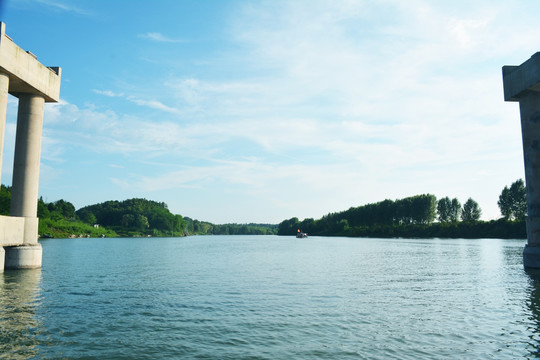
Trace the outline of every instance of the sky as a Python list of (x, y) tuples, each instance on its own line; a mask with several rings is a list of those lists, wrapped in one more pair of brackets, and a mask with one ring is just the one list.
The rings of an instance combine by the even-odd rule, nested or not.
[[(49, 203), (63, 198), (79, 208), (106, 201), (142, 198), (166, 203), (172, 213), (214, 223), (277, 223), (293, 217), (318, 219), (329, 213), (388, 199), (393, 200), (426, 193), (466, 201), (470, 196), (480, 204), (484, 221), (501, 217), (496, 201), (504, 187), (524, 176), (519, 109), (517, 102), (503, 102), (502, 65), (519, 65), (540, 49), (539, 1), (460, 0), (442, 1), (407, 0), (271, 0), (200, 0), (2, 0), (0, 18), (6, 25), (6, 32), (18, 46), (37, 55), (42, 65), (62, 67), (60, 102), (45, 105), (39, 193)], [(16, 123), (17, 99), (9, 96), (1, 182), (11, 186)]]

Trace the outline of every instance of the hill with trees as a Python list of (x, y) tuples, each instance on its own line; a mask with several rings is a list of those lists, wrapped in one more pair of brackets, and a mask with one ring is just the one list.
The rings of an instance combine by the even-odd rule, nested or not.
[[(264, 235), (277, 233), (277, 225), (261, 224), (231, 224), (217, 225), (207, 222), (196, 220), (176, 214), (171, 214), (166, 203), (137, 198), (120, 201), (109, 201), (84, 207), (76, 211), (73, 204), (62, 199), (48, 204), (41, 197), (38, 201), (39, 232), (40, 236), (60, 238), (78, 236), (101, 237), (99, 236), (114, 237), (123, 236), (127, 237), (158, 236), (174, 237), (174, 236), (223, 234), (232, 235)], [(0, 189), (0, 215), (9, 215), (11, 196), (11, 187), (2, 185)]]

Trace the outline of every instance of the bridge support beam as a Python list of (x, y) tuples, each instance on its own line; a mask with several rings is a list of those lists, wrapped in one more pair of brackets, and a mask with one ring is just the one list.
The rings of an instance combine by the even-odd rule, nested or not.
[(520, 110), (526, 186), (527, 192), (527, 217), (526, 221), (527, 231), (527, 242), (523, 254), (524, 268), (540, 268), (540, 52), (536, 52), (529, 60), (518, 66), (506, 66), (502, 67), (504, 93), (505, 101), (518, 101)]

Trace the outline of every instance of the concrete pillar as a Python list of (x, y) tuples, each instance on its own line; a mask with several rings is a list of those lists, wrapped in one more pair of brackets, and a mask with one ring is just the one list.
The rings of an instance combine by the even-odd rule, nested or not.
[(3, 159), (3, 152), (5, 131), (6, 117), (8, 96), (9, 82), (9, 76), (3, 73), (0, 73), (0, 184), (1, 182), (1, 174)]
[(39, 177), (44, 105), (44, 97), (35, 94), (17, 93), (19, 100), (15, 150), (11, 199), (10, 216), (24, 217), (23, 246), (6, 248), (5, 267), (11, 269), (36, 268), (41, 267), (42, 249), (38, 241), (38, 227), (37, 208), (39, 184)]
[(536, 53), (528, 60), (519, 66), (503, 66), (503, 80), (505, 101), (519, 101), (522, 133), (525, 175), (527, 194), (527, 242), (523, 254), (523, 260), (525, 268), (540, 268), (540, 53)]
[(41, 95), (26, 94), (18, 94), (19, 101), (13, 174), (10, 215), (24, 217), (37, 217), (37, 207), (39, 184), (40, 156), (41, 152), (41, 138), (43, 123), (44, 99)]
[(32, 245), (24, 246), (5, 247), (5, 269), (27, 269), (40, 268), (42, 264), (42, 249), (41, 244), (37, 243)]
[(0, 247), (0, 272), (1, 274), (4, 270), (5, 258), (5, 251), (3, 247)]

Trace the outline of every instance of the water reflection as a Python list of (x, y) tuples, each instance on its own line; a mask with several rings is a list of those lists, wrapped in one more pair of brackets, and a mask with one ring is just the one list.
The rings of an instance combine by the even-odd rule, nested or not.
[(530, 280), (530, 295), (529, 300), (527, 304), (531, 312), (530, 316), (531, 325), (535, 328), (531, 328), (530, 330), (532, 334), (530, 337), (531, 355), (532, 358), (540, 358), (540, 269), (527, 269), (525, 270)]
[(30, 270), (25, 270), (7, 271), (0, 275), (0, 359), (11, 359), (15, 360), (24, 359), (28, 359), (37, 355), (38, 351), (38, 342), (37, 337), (40, 325), (36, 315), (36, 308), (39, 304), (40, 300), (40, 292), (39, 287), (41, 279), (41, 269), (34, 269)]

